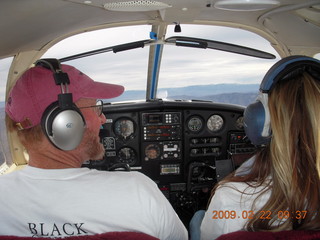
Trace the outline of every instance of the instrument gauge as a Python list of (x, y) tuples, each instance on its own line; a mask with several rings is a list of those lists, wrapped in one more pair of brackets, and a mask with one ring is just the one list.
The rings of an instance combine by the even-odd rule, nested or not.
[(243, 116), (240, 116), (236, 121), (236, 128), (240, 130), (243, 130), (244, 128)]
[(122, 118), (117, 120), (114, 125), (114, 131), (116, 135), (125, 139), (129, 137), (133, 134), (135, 130), (134, 129), (134, 125), (133, 121), (127, 118)]
[(191, 132), (197, 132), (201, 130), (203, 125), (203, 122), (201, 118), (197, 116), (195, 116), (189, 119), (187, 124), (188, 128)]
[(220, 115), (214, 114), (215, 115), (211, 115), (207, 121), (207, 126), (209, 130), (213, 132), (217, 132), (217, 131), (221, 130), (224, 124), (224, 120), (223, 119)]
[(150, 160), (158, 158), (160, 155), (160, 149), (158, 145), (154, 144), (150, 144), (145, 148), (145, 152), (146, 160), (152, 159)]
[(135, 152), (132, 148), (128, 147), (124, 147), (122, 148), (118, 151), (118, 155), (120, 159), (120, 162), (130, 164), (128, 165), (132, 165), (134, 164), (136, 160), (136, 156)]

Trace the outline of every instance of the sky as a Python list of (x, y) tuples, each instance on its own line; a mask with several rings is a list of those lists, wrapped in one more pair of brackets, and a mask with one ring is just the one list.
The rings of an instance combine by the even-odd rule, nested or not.
[[(276, 60), (266, 60), (218, 51), (170, 46), (165, 46), (163, 54), (163, 59), (161, 66), (159, 88), (178, 87), (201, 84), (235, 83), (259, 83), (266, 72)], [(136, 90), (145, 89), (146, 83), (148, 47), (114, 54), (110, 52), (65, 63), (75, 66), (95, 80), (98, 81), (115, 83), (124, 85), (127, 90)], [(140, 26), (135, 27), (100, 30), (93, 33), (85, 33), (62, 41), (48, 51), (43, 57), (51, 57), (60, 58), (83, 52), (116, 45), (138, 40), (149, 39), (150, 26)], [(207, 26), (203, 29), (189, 25), (181, 25), (182, 33), (173, 33), (173, 27), (169, 27), (167, 31), (167, 37), (177, 35), (211, 39), (218, 41), (226, 41), (230, 43), (242, 45), (272, 53), (278, 57), (275, 51), (265, 39), (243, 30)], [(12, 58), (0, 60), (0, 101), (4, 101), (5, 82), (10, 64)]]
[(12, 60), (11, 56), (10, 58), (1, 59), (0, 62), (0, 102), (3, 102), (5, 98), (5, 94), (6, 84), (9, 68)]

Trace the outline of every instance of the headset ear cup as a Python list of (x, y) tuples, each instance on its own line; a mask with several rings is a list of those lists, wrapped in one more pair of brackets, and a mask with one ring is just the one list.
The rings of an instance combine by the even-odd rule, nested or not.
[(260, 101), (256, 101), (256, 102), (249, 105), (247, 107), (244, 112), (244, 127), (247, 137), (251, 140), (252, 144), (257, 145), (263, 145), (268, 144), (270, 140), (270, 136), (263, 136), (263, 132), (265, 128), (266, 120), (266, 111), (264, 106), (262, 102)]
[(75, 105), (70, 108), (61, 110), (57, 101), (48, 107), (44, 113), (41, 122), (42, 128), (45, 134), (51, 143), (56, 147), (62, 150), (72, 150), (76, 148), (80, 143), (82, 139), (85, 129), (85, 121), (83, 116), (80, 111)]
[[(42, 115), (41, 122), (41, 126), (44, 133), (47, 137), (52, 136), (52, 119), (50, 116), (52, 116), (52, 112), (53, 112), (59, 108), (58, 101), (56, 101), (49, 105), (45, 110)], [(48, 124), (49, 120), (51, 123), (51, 124)], [(49, 140), (51, 141), (50, 138)]]

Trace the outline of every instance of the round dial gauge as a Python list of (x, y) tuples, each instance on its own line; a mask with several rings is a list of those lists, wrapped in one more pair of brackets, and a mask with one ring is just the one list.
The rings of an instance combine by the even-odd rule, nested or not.
[(215, 115), (210, 116), (210, 117), (207, 122), (207, 126), (209, 130), (215, 132), (221, 130), (222, 126), (223, 128), (224, 122), (223, 118), (219, 115), (213, 114)]
[(132, 120), (128, 119), (120, 119), (115, 122), (114, 129), (116, 135), (124, 138), (125, 139), (132, 135), (134, 132), (134, 124)]
[(145, 149), (145, 155), (147, 159), (155, 159), (159, 157), (160, 155), (160, 150), (159, 146), (158, 146), (154, 144), (152, 144), (148, 145)]
[(132, 148), (128, 147), (124, 147), (119, 150), (118, 155), (120, 159), (121, 162), (126, 163), (130, 165), (134, 164), (135, 162), (136, 156), (135, 152)]
[(244, 116), (240, 116), (236, 121), (236, 125), (237, 129), (242, 130), (244, 128), (243, 117)]
[(199, 117), (195, 116), (195, 117), (190, 118), (187, 124), (189, 130), (193, 132), (197, 132), (197, 131), (201, 130), (202, 126), (203, 126), (203, 122), (202, 121)]

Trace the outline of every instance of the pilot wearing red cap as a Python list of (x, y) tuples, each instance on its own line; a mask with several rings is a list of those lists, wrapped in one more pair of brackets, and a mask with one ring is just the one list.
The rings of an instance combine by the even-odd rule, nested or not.
[[(103, 105), (96, 105), (97, 99), (104, 99), (116, 97), (122, 94), (124, 88), (119, 85), (95, 82), (90, 78), (75, 68), (67, 65), (59, 65), (59, 68), (52, 68), (49, 63), (49, 67), (37, 66), (29, 69), (20, 77), (10, 93), (6, 104), (7, 126), (12, 131), (16, 131), (21, 142), (27, 150), (29, 157), (28, 165), (21, 170), (0, 177), (0, 190), (1, 194), (0, 203), (3, 207), (0, 216), (0, 235), (32, 236), (37, 237), (63, 237), (122, 231), (139, 232), (161, 239), (188, 239), (187, 231), (170, 204), (152, 180), (139, 172), (111, 172), (94, 170), (80, 167), (84, 161), (102, 159), (104, 155), (104, 146), (100, 143), (99, 132), (102, 124), (107, 121), (102, 111)], [(73, 134), (80, 139), (76, 144), (69, 144)], [(78, 135), (78, 131), (84, 132)]]

